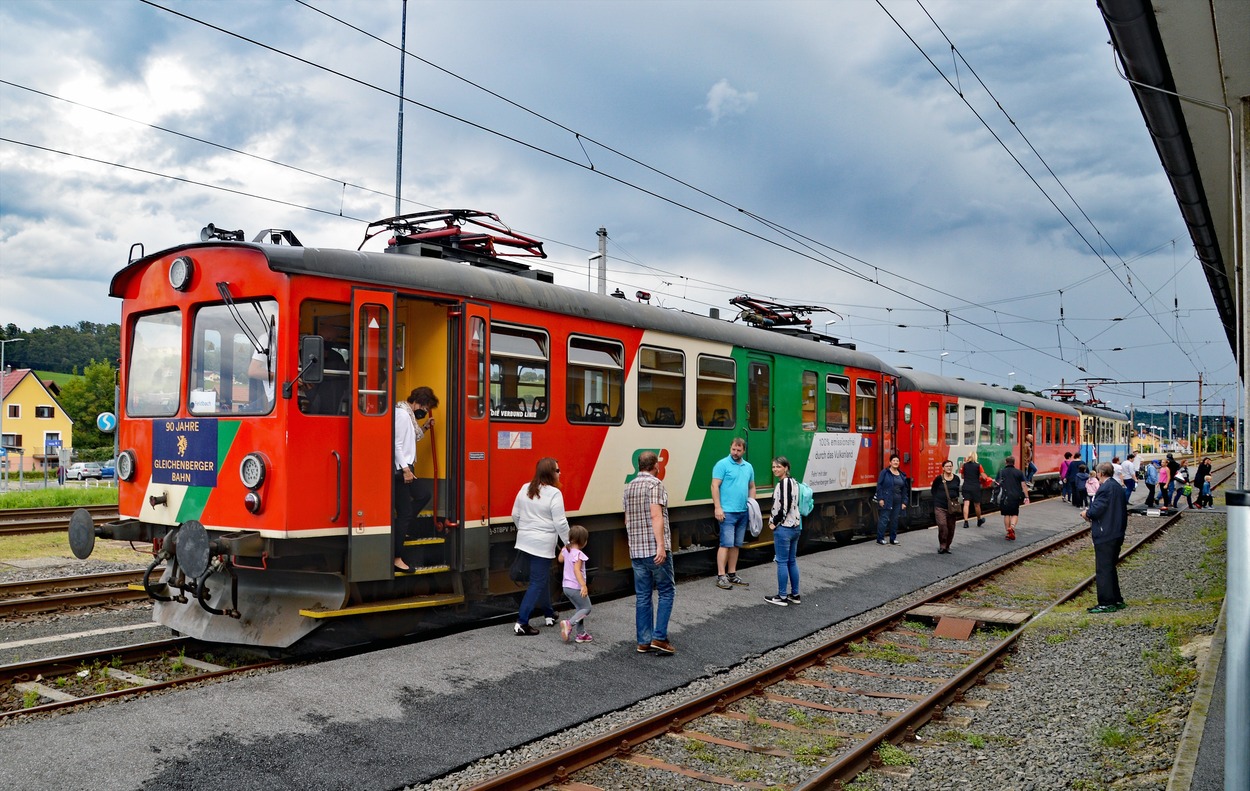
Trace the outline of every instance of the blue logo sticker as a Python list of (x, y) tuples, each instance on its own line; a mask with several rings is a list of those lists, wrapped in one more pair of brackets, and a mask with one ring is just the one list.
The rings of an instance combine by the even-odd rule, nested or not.
[(217, 478), (218, 434), (218, 423), (216, 418), (154, 421), (153, 430), (153, 465), (152, 482), (192, 486), (215, 487)]

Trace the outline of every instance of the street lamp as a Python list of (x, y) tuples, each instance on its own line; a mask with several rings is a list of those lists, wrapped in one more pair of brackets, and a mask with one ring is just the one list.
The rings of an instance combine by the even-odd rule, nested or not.
[(949, 355), (949, 352), (941, 352), (939, 360), (940, 362), (940, 375), (944, 375), (944, 358)]
[[(3, 406), (4, 383), (4, 379), (6, 372), (6, 368), (4, 360), (5, 347), (8, 343), (25, 341), (25, 338), (13, 338), (11, 339), (0, 340), (0, 448), (4, 447), (3, 442), (3, 418), (5, 410)], [(4, 489), (8, 490), (8, 474), (9, 466), (6, 452), (4, 459)]]
[(588, 292), (594, 291), (592, 283), (593, 264), (602, 258), (602, 254), (596, 253), (588, 258)]
[(1014, 384), (1012, 378), (1017, 374), (1013, 371), (1008, 373), (1009, 381), (1009, 389), (1014, 391)]

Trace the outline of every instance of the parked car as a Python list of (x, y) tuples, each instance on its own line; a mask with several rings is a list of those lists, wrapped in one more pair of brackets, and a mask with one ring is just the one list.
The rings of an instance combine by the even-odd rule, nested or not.
[(115, 478), (115, 460), (110, 460), (102, 463), (101, 468), (101, 477), (104, 479), (111, 479)]
[(66, 473), (66, 480), (102, 479), (103, 475), (101, 464), (96, 462), (78, 462), (70, 466)]

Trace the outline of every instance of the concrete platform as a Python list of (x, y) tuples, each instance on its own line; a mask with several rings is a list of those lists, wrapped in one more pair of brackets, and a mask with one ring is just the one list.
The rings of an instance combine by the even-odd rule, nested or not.
[(557, 627), (534, 637), (515, 637), (510, 626), (497, 626), (360, 656), (12, 725), (0, 731), (0, 767), (24, 789), (116, 791), (228, 787), (231, 791), (298, 789), (391, 789), (435, 778), (470, 762), (675, 688), (883, 604), (963, 570), (1067, 530), (1080, 521), (1074, 508), (1055, 500), (1023, 507), (1015, 543), (1005, 541), (1001, 516), (989, 515), (985, 527), (957, 528), (951, 553), (938, 555), (936, 529), (903, 533), (900, 546), (881, 546), (870, 541), (801, 557), (803, 606), (779, 608), (762, 600), (775, 592), (776, 574), (771, 561), (739, 570), (752, 587), (721, 591), (710, 578), (679, 585), (669, 633), (678, 654), (668, 657), (635, 653), (633, 597), (597, 605), (587, 621), (594, 643), (562, 643)]

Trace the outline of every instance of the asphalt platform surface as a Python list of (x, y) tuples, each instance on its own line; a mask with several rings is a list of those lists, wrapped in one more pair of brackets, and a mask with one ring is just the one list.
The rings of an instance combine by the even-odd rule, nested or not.
[[(803, 606), (780, 608), (762, 601), (777, 590), (775, 568), (771, 561), (738, 569), (751, 587), (719, 590), (711, 577), (680, 584), (669, 632), (676, 655), (636, 654), (633, 597), (596, 605), (587, 621), (594, 643), (562, 643), (557, 626), (534, 637), (515, 637), (510, 626), (495, 626), (357, 656), (19, 723), (0, 729), (0, 765), (5, 783), (24, 789), (114, 791), (217, 788), (232, 791), (282, 791), (286, 789), (394, 789), (436, 778), (464, 765), (707, 676), (1033, 542), (1040, 542), (1079, 523), (1076, 510), (1056, 499), (1023, 507), (1016, 542), (1005, 541), (1001, 516), (989, 515), (985, 527), (956, 530), (952, 554), (938, 555), (935, 528), (903, 533), (900, 546), (881, 546), (871, 541), (801, 556)], [(1222, 718), (1212, 715), (1204, 732), (1197, 776), (1206, 780), (1202, 765), (1222, 758)], [(1217, 755), (1206, 743), (1218, 737), (1221, 747)]]

